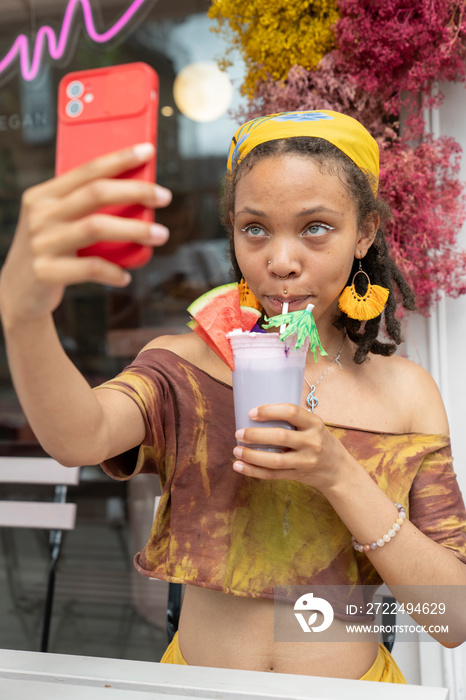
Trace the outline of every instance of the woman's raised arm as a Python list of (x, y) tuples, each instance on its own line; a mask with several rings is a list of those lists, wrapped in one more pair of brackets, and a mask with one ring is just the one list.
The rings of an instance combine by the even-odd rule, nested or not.
[[(122, 287), (130, 283), (130, 274), (117, 265), (98, 257), (77, 257), (77, 250), (100, 241), (129, 241), (145, 245), (162, 245), (169, 238), (165, 226), (97, 213), (102, 207), (117, 203), (142, 204), (153, 208), (167, 206), (171, 200), (170, 191), (146, 182), (113, 178), (137, 166), (153, 157), (153, 148), (147, 143), (100, 158), (26, 191), (23, 197), (18, 226), (0, 277), (0, 310), (7, 348), (9, 364), (16, 392), (30, 424), (42, 446), (59, 461), (68, 466), (100, 462), (112, 452), (128, 449), (141, 441), (144, 434), (143, 420), (132, 400), (113, 392), (111, 400), (97, 396), (64, 352), (55, 329), (52, 314), (59, 305), (67, 285), (90, 282)], [(120, 436), (117, 446), (110, 444), (115, 436)]]

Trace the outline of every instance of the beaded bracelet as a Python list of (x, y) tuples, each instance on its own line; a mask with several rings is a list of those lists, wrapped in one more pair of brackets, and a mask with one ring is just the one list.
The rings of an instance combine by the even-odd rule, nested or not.
[(373, 543), (363, 545), (356, 541), (356, 539), (352, 536), (352, 544), (355, 550), (361, 552), (368, 552), (377, 549), (378, 547), (382, 547), (392, 539), (394, 538), (396, 534), (400, 529), (406, 517), (406, 510), (400, 503), (394, 503), (398, 511), (398, 516), (392, 526), (387, 533), (377, 540), (372, 542)]

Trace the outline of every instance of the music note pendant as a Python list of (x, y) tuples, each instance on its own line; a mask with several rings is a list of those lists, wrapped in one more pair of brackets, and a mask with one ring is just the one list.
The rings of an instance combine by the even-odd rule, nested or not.
[(319, 402), (318, 401), (318, 400), (314, 395), (314, 393), (316, 389), (316, 385), (310, 385), (311, 390), (306, 399), (306, 402), (309, 407), (310, 411), (313, 413)]
[(306, 410), (313, 412), (318, 405), (319, 401), (314, 395), (317, 386), (322, 379), (323, 379), (334, 363), (337, 363), (340, 369), (342, 369), (342, 366), (340, 360), (344, 342), (346, 337), (346, 333), (343, 338), (342, 344), (339, 350), (332, 361), (328, 366), (322, 375), (315, 383), (316, 384), (311, 384), (305, 376), (304, 381), (310, 387), (310, 392), (307, 397), (306, 402), (309, 408)]

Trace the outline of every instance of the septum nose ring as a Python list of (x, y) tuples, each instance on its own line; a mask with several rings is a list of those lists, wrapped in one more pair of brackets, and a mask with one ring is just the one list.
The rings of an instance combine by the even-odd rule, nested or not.
[[(281, 280), (285, 280), (289, 277), (290, 273), (288, 273), (288, 274), (284, 276), (276, 275), (277, 278)], [(270, 265), (271, 263), (271, 261), (269, 259), (267, 262), (267, 265)]]

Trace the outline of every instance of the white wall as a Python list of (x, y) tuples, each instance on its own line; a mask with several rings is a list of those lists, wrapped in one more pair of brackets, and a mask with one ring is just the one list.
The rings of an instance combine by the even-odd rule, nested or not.
[[(449, 299), (445, 302), (446, 312), (447, 350), (448, 356), (443, 359), (448, 369), (447, 386), (448, 413), (451, 426), (452, 442), (456, 467), (463, 493), (466, 494), (466, 404), (465, 400), (466, 392), (466, 373), (464, 357), (466, 346), (466, 295), (455, 300)], [(440, 111), (440, 134), (452, 136), (459, 142), (463, 149), (461, 176), (462, 180), (466, 183), (466, 89), (464, 85), (450, 84), (443, 87), (446, 96), (446, 100)], [(466, 224), (461, 234), (460, 240), (462, 247), (466, 250)]]
[[(466, 347), (466, 295), (457, 299), (448, 298), (435, 307), (429, 319), (416, 315), (410, 319), (405, 333), (406, 339), (404, 350), (410, 358), (425, 367), (433, 376), (440, 388), (447, 410), (450, 423), (455, 466), (463, 493), (466, 494), (466, 415), (464, 398), (466, 394), (466, 375), (462, 349)], [(440, 134), (454, 137), (463, 148), (460, 178), (466, 183), (466, 121), (464, 117), (466, 110), (466, 90), (464, 85), (450, 84), (441, 87), (445, 95), (445, 101), (436, 116), (438, 122), (434, 125)], [(466, 224), (458, 239), (462, 248), (466, 249)]]
[[(448, 412), (451, 428), (453, 453), (455, 457), (455, 466), (461, 488), (466, 500), (466, 412), (465, 407), (466, 385), (466, 372), (464, 359), (466, 344), (466, 296), (453, 300), (446, 300), (445, 307), (447, 338), (446, 344), (447, 356), (442, 359), (448, 369), (447, 382)], [(452, 136), (459, 142), (463, 149), (461, 179), (466, 182), (466, 89), (464, 85), (451, 84), (443, 87), (446, 96), (446, 100), (440, 111), (440, 133)], [(452, 652), (444, 650), (445, 669), (452, 685), (452, 692), (457, 696), (451, 700), (466, 700), (466, 646), (464, 643), (462, 647)], [(466, 249), (466, 223), (460, 237), (461, 246)]]
[[(464, 356), (466, 347), (466, 295), (457, 299), (445, 299), (437, 305), (429, 319), (418, 316), (410, 318), (406, 331), (405, 350), (409, 357), (427, 369), (437, 381), (445, 403), (450, 423), (452, 446), (459, 483), (466, 501), (466, 373)], [(413, 669), (419, 668), (419, 682), (424, 685), (439, 685), (449, 687), (451, 700), (466, 700), (466, 644), (454, 650), (448, 650), (435, 643), (418, 644), (419, 663), (415, 651), (411, 650)], [(434, 135), (453, 136), (462, 145), (463, 153), (460, 177), (466, 183), (466, 89), (464, 85), (450, 84), (441, 87), (446, 99), (438, 113), (433, 115), (432, 123)], [(466, 224), (459, 237), (459, 245), (466, 250)], [(395, 657), (401, 664), (406, 651), (395, 646)]]

